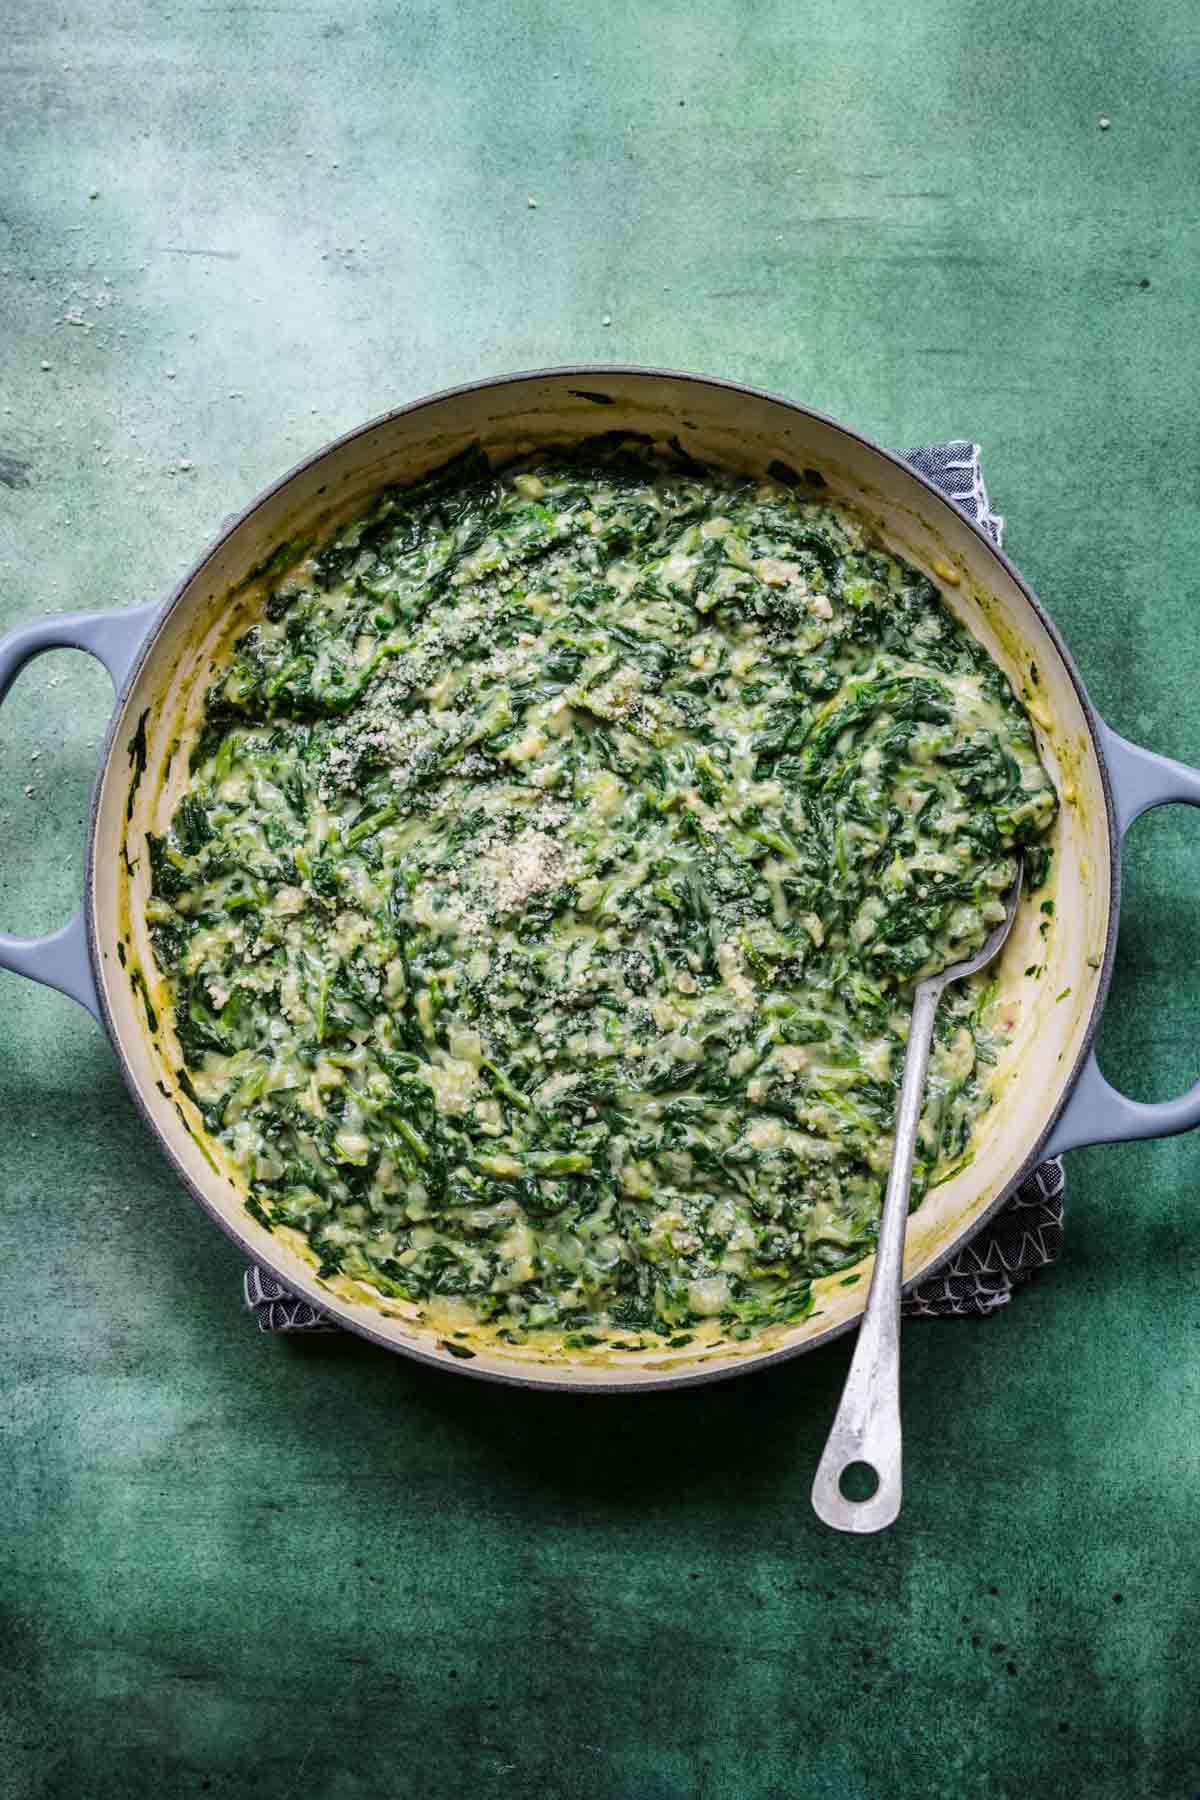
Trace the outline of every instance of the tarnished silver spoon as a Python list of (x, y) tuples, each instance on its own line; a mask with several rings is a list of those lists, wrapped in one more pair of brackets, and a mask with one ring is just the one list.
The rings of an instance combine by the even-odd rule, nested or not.
[[(916, 983), (896, 1123), (892, 1162), (880, 1222), (875, 1264), (867, 1303), (841, 1401), (814, 1480), (811, 1503), (820, 1519), (837, 1530), (866, 1534), (887, 1528), (898, 1516), (902, 1498), (902, 1440), (899, 1403), (900, 1298), (913, 1161), (936, 1011), (945, 987), (982, 969), (1000, 952), (1011, 931), (1021, 896), (1024, 859), (1018, 854), (1016, 877), (1007, 897), (1006, 914), (974, 956)], [(867, 1498), (852, 1499), (843, 1492), (843, 1477), (858, 1464), (866, 1485), (873, 1474), (877, 1485)]]

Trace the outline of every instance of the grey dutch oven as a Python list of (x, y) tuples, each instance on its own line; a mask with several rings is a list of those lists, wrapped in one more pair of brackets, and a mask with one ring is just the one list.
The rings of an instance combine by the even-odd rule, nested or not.
[(842, 425), (779, 397), (714, 379), (636, 368), (573, 368), (509, 376), (444, 392), (379, 418), (305, 461), (231, 521), (165, 603), (47, 620), (16, 631), (0, 644), (0, 697), (26, 662), (50, 648), (79, 647), (103, 661), (117, 689), (89, 815), (84, 903), (67, 927), (41, 940), (0, 937), (0, 966), (69, 993), (105, 1027), (134, 1100), (188, 1189), (243, 1250), (349, 1328), (391, 1349), (475, 1376), (574, 1390), (627, 1391), (709, 1380), (797, 1355), (852, 1327), (861, 1313), (868, 1282), (844, 1286), (844, 1271), (817, 1284), (814, 1312), (800, 1324), (773, 1326), (748, 1343), (722, 1341), (720, 1326), (680, 1351), (572, 1350), (558, 1340), (522, 1349), (497, 1342), (453, 1311), (423, 1312), (342, 1280), (321, 1281), (301, 1239), (265, 1230), (247, 1213), (235, 1174), (178, 1085), (169, 1001), (156, 972), (144, 918), (148, 874), (144, 832), (166, 824), (185, 773), (187, 747), (213, 666), (256, 608), (261, 567), (284, 540), (324, 529), (385, 484), (413, 479), (477, 439), (494, 459), (621, 428), (679, 439), (696, 458), (756, 473), (776, 462), (821, 470), (833, 494), (853, 501), (891, 546), (928, 571), (1025, 698), (1063, 802), (1054, 849), (1054, 927), (1043, 943), (1036, 909), (1025, 907), (1001, 970), (1001, 999), (1015, 1020), (970, 1165), (928, 1197), (909, 1222), (905, 1280), (923, 1280), (968, 1239), (1042, 1158), (1080, 1145), (1168, 1135), (1200, 1124), (1200, 1085), (1169, 1103), (1137, 1103), (1114, 1089), (1099, 1070), (1091, 1047), (1109, 985), (1117, 931), (1122, 837), (1140, 813), (1171, 800), (1200, 805), (1200, 773), (1126, 742), (1099, 719), (1057, 630), (1015, 569), (956, 507), (900, 460)]

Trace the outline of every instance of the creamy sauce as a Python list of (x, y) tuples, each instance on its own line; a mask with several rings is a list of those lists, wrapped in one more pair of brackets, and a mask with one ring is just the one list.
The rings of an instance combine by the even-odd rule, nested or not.
[[(730, 1337), (807, 1312), (813, 1279), (858, 1260), (873, 1244), (887, 1168), (912, 981), (970, 953), (1001, 914), (1018, 844), (1038, 885), (1056, 802), (1025, 715), (1001, 673), (924, 576), (872, 542), (863, 522), (808, 481), (758, 483), (607, 445), (495, 474), (474, 457), (408, 491), (393, 490), (280, 583), (212, 686), (188, 784), (166, 837), (150, 839), (155, 890), (147, 912), (191, 1094), (245, 1181), (248, 1206), (263, 1223), (303, 1234), (324, 1271), (443, 1312), (448, 1301), (513, 1342), (564, 1329), (580, 1344), (678, 1342), (716, 1320)], [(979, 978), (947, 993), (940, 1012), (913, 1179), (917, 1198), (967, 1157), (996, 1045), (991, 985)]]

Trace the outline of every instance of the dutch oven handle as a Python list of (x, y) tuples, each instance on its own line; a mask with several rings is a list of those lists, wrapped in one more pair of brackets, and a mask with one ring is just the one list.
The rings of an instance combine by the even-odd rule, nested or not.
[[(104, 612), (68, 614), (16, 629), (0, 641), (0, 703), (22, 668), (38, 655), (56, 648), (79, 648), (102, 661), (119, 693), (162, 603), (155, 601), (131, 608)], [(82, 905), (67, 925), (43, 938), (22, 938), (0, 933), (0, 967), (58, 989), (78, 1002), (99, 1021), (100, 1007), (86, 940), (84, 913)]]
[[(1140, 1102), (1127, 1097), (1109, 1083), (1099, 1069), (1094, 1049), (1089, 1055), (1063, 1112), (1044, 1148), (1046, 1157), (1087, 1145), (1155, 1138), (1176, 1134), (1200, 1125), (1200, 1081), (1183, 1095), (1167, 1102)], [(1149, 809), (1171, 802), (1200, 806), (1200, 771), (1132, 744), (1101, 723), (1100, 736), (1110, 776), (1117, 832), (1122, 841), (1133, 822)]]

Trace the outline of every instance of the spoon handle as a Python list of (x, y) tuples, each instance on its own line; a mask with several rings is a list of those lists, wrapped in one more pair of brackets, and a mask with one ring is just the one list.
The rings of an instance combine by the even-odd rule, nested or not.
[[(836, 1530), (866, 1534), (887, 1528), (899, 1513), (902, 1496), (902, 1442), (899, 1402), (900, 1293), (912, 1168), (934, 1022), (943, 984), (937, 979), (917, 985), (911, 1018), (895, 1132), (892, 1162), (880, 1223), (875, 1264), (866, 1308), (840, 1403), (812, 1486), (812, 1504), (818, 1516)], [(869, 1498), (857, 1501), (845, 1498), (840, 1483), (847, 1468), (861, 1462), (873, 1469), (878, 1485)]]

